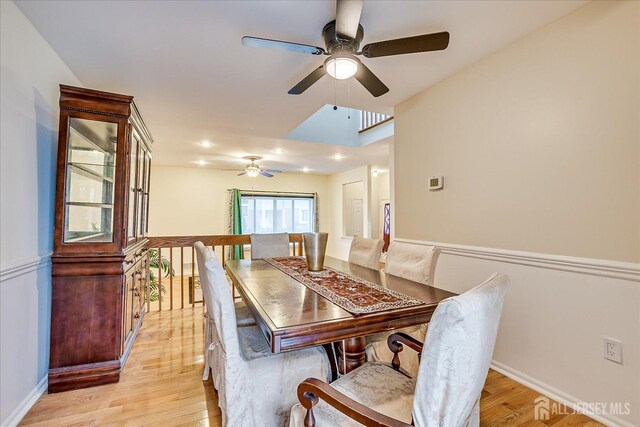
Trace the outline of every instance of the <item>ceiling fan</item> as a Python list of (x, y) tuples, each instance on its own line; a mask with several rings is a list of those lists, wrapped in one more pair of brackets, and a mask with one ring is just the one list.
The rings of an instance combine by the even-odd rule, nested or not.
[(336, 20), (330, 22), (325, 25), (322, 32), (326, 50), (320, 47), (276, 40), (246, 36), (242, 37), (242, 44), (246, 46), (277, 49), (315, 55), (329, 55), (322, 65), (318, 67), (287, 92), (293, 95), (301, 94), (327, 73), (337, 79), (346, 79), (353, 76), (375, 97), (381, 96), (389, 91), (388, 87), (367, 67), (355, 55), (361, 55), (367, 58), (373, 58), (396, 55), (443, 50), (447, 48), (450, 36), (448, 32), (441, 32), (372, 43), (366, 45), (359, 51), (360, 44), (364, 36), (363, 26), (359, 23), (363, 5), (363, 0), (337, 0)]
[(245, 159), (250, 160), (251, 163), (246, 165), (245, 170), (238, 174), (238, 176), (245, 175), (245, 174), (252, 178), (254, 178), (260, 175), (270, 178), (274, 176), (273, 174), (281, 173), (283, 171), (271, 169), (263, 169), (254, 162), (262, 159), (262, 157), (256, 156), (246, 156)]

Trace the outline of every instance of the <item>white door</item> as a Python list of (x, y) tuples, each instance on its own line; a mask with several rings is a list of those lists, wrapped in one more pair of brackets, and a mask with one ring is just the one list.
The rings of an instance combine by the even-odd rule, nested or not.
[(353, 235), (363, 236), (363, 199), (352, 199), (352, 229)]

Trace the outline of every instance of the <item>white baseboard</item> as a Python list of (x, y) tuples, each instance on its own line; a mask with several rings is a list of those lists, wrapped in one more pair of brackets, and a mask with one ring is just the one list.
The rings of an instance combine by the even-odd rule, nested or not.
[[(575, 397), (561, 391), (543, 382), (529, 376), (517, 370), (494, 360), (491, 365), (492, 369), (518, 382), (561, 404), (565, 405), (569, 408), (573, 408), (576, 406), (584, 406), (585, 402)], [(634, 425), (615, 416), (610, 414), (603, 415), (601, 414), (584, 414), (591, 418), (608, 426), (615, 427), (635, 427)]]
[(41, 396), (47, 389), (47, 375), (45, 375), (36, 386), (23, 400), (18, 406), (2, 423), (1, 427), (13, 427), (17, 425)]

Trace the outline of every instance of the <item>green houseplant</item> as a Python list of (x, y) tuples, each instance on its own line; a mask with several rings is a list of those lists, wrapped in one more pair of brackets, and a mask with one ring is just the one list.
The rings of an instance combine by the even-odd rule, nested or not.
[(147, 296), (149, 302), (155, 302), (159, 300), (164, 300), (162, 295), (166, 293), (165, 286), (159, 284), (158, 278), (154, 272), (154, 269), (157, 269), (159, 273), (165, 277), (174, 276), (175, 273), (168, 259), (160, 254), (159, 249), (150, 249), (149, 252), (151, 272), (150, 270), (149, 292)]

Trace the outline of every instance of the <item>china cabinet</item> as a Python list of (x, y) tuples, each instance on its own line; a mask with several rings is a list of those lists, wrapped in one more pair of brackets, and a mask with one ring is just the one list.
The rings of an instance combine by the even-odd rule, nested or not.
[(52, 297), (50, 358), (48, 390), (53, 392), (117, 382), (144, 316), (148, 295), (149, 265), (147, 232), (152, 138), (131, 96), (61, 85), (54, 237), (54, 252), (52, 258)]

